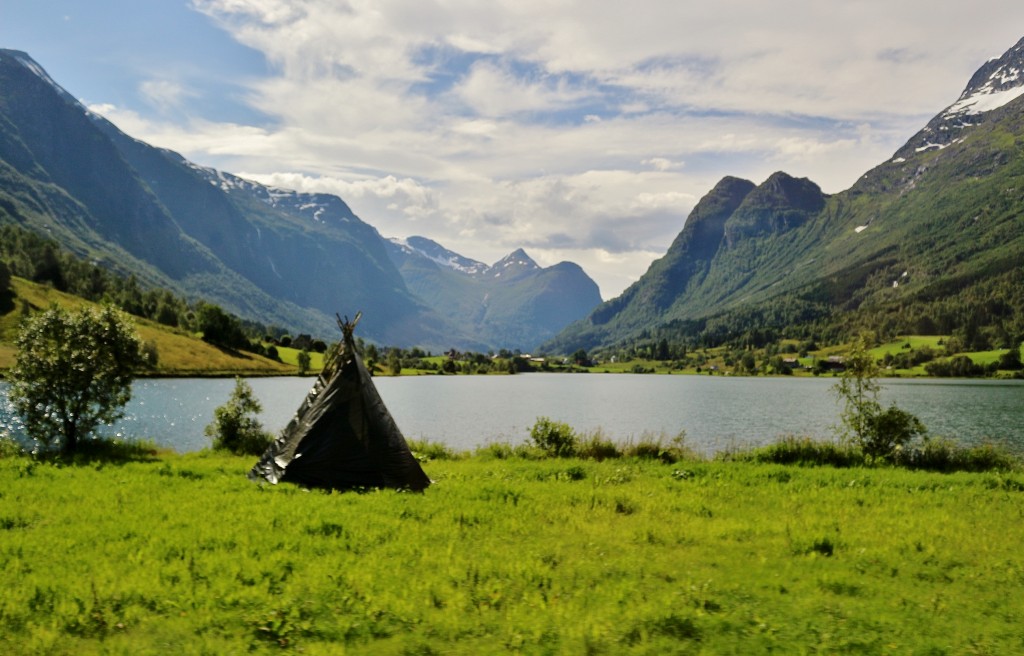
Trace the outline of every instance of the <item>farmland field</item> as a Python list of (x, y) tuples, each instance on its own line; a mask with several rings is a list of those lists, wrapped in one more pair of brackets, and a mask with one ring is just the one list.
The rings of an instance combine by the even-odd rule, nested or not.
[(252, 459), (203, 452), (62, 465), (16, 457), (0, 459), (0, 649), (5, 653), (278, 653), (283, 649), (313, 654), (645, 653), (1019, 653), (1024, 651), (1024, 554), (1024, 477), (1020, 473), (936, 474), (887, 469), (802, 468), (744, 463), (492, 459), (482, 455), (423, 464), (436, 483), (423, 494), (382, 491), (338, 494), (253, 484), (244, 478)]

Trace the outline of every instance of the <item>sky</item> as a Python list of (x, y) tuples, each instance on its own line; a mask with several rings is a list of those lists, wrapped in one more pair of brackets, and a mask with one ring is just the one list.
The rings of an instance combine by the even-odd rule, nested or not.
[(136, 139), (177, 151), (192, 161), (277, 187), (337, 194), (385, 237), (426, 236), (467, 257), (491, 264), (521, 246), (543, 267), (567, 260), (578, 263), (598, 284), (605, 300), (617, 296), (665, 252), (694, 205), (726, 174), (761, 183), (776, 170), (812, 179), (827, 193), (841, 192), (899, 148), (933, 116), (956, 101), (975, 69), (1024, 38), (1024, 4), (1017, 0), (977, 0), (969, 5), (929, 1), (691, 0), (149, 0), (0, 0), (0, 47), (27, 51), (67, 91)]

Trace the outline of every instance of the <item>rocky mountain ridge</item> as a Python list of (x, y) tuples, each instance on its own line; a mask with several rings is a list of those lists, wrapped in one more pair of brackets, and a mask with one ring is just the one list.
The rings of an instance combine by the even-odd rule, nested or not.
[(866, 173), (848, 190), (828, 197), (810, 180), (798, 180), (779, 171), (760, 185), (726, 177), (696, 205), (668, 252), (620, 296), (605, 303), (543, 346), (558, 353), (635, 343), (657, 336), (686, 343), (765, 338), (767, 334), (811, 337), (839, 336), (860, 328), (886, 332), (957, 334), (981, 344), (1017, 343), (1024, 338), (1024, 310), (1007, 300), (1018, 297), (1024, 280), (1024, 73), (1024, 38), (1001, 57), (985, 63), (972, 78), (958, 100), (940, 112), (889, 159)]
[[(0, 222), (13, 222), (49, 236), (70, 251), (153, 286), (160, 286), (190, 298), (205, 298), (242, 317), (333, 338), (336, 331), (333, 315), (363, 312), (361, 335), (383, 344), (479, 350), (505, 348), (509, 344), (479, 341), (477, 329), (463, 329), (458, 316), (447, 316), (411, 291), (392, 260), (387, 242), (338, 197), (273, 188), (195, 164), (169, 150), (152, 147), (121, 132), (115, 125), (85, 108), (46, 74), (42, 67), (23, 51), (0, 50)], [(549, 335), (590, 309), (585, 308), (569, 319), (560, 311), (549, 311), (540, 334), (519, 322), (517, 340), (528, 341), (535, 334)], [(564, 305), (557, 290), (537, 289), (537, 306)]]
[(490, 266), (460, 255), (423, 236), (389, 240), (389, 254), (409, 289), (426, 303), (454, 322), (476, 339), (489, 343), (500, 343), (510, 350), (527, 351), (554, 335), (566, 325), (584, 316), (601, 301), (598, 287), (579, 266), (566, 261), (543, 269), (520, 248)]

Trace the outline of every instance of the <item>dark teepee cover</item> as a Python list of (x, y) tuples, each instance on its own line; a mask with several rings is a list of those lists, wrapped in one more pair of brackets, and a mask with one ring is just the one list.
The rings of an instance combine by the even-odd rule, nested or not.
[(250, 480), (285, 481), (318, 488), (345, 489), (361, 487), (386, 487), (416, 490), (424, 490), (430, 483), (376, 390), (370, 375), (356, 351), (352, 334), (358, 317), (352, 322), (338, 320), (344, 337), (335, 358), (327, 365), (293, 419), (249, 473)]

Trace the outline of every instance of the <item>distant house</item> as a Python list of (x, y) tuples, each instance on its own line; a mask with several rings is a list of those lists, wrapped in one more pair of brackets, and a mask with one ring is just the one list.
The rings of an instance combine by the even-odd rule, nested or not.
[(791, 370), (795, 370), (805, 368), (797, 357), (787, 357), (782, 359), (782, 365), (786, 368)]

